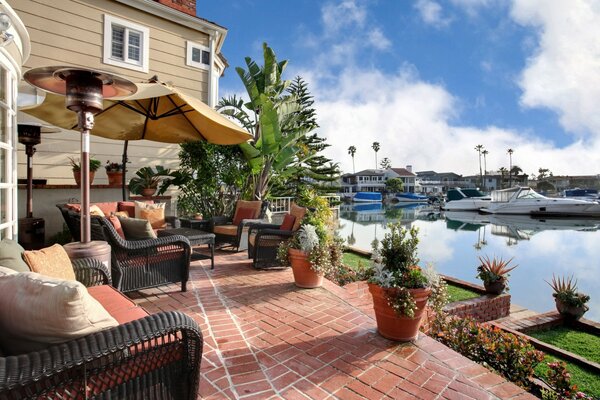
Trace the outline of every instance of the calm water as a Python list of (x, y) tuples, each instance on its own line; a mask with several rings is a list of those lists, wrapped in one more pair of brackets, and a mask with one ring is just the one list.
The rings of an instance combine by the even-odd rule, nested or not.
[(353, 246), (369, 251), (372, 239), (382, 239), (387, 230), (386, 223), (399, 221), (406, 226), (416, 225), (420, 231), (419, 257), (421, 266), (431, 262), (439, 272), (475, 283), (481, 283), (475, 276), (479, 256), (514, 258), (513, 262), (519, 265), (510, 275), (510, 291), (513, 303), (540, 312), (555, 310), (552, 290), (545, 281), (551, 281), (553, 273), (563, 275), (573, 275), (578, 281), (579, 290), (591, 295), (590, 309), (584, 317), (600, 322), (600, 220), (566, 219), (535, 220), (527, 216), (492, 216), (469, 212), (451, 212), (441, 213), (426, 206), (383, 207), (379, 204), (360, 204), (356, 205), (342, 204), (340, 212), (340, 236)]

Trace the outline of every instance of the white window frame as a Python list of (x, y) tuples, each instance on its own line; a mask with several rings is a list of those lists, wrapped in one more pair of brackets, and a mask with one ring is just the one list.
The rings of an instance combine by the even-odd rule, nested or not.
[[(186, 65), (188, 66), (205, 70), (209, 70), (211, 67), (210, 63), (214, 62), (213, 61), (213, 55), (209, 47), (196, 42), (188, 41), (186, 43)], [(210, 56), (209, 63), (210, 64), (205, 64), (201, 62), (197, 62), (193, 61), (192, 56), (193, 49), (199, 49), (200, 51), (204, 51), (208, 52)]]
[[(124, 68), (138, 71), (146, 73), (149, 71), (149, 43), (150, 39), (149, 28), (108, 14), (104, 14), (104, 28), (103, 51), (103, 63)], [(125, 27), (124, 48), (124, 56), (125, 60), (116, 59), (112, 57), (112, 28), (113, 24)], [(141, 54), (141, 63), (136, 60), (127, 61), (128, 49), (128, 33), (130, 29), (141, 33), (141, 44), (140, 48)]]

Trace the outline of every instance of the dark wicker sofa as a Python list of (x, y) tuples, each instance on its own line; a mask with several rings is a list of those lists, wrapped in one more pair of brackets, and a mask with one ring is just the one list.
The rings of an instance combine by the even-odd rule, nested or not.
[[(126, 292), (168, 284), (181, 282), (182, 291), (186, 291), (187, 282), (189, 277), (189, 270), (191, 250), (189, 240), (182, 236), (167, 236), (154, 239), (136, 240), (125, 240), (120, 237), (110, 222), (105, 217), (91, 216), (91, 239), (105, 241), (111, 246), (111, 266), (113, 286), (122, 292)], [(58, 205), (68, 226), (74, 226), (72, 233), (76, 241), (80, 239), (76, 237), (79, 230), (80, 214), (67, 209)]]
[[(145, 316), (96, 333), (30, 353), (7, 356), (0, 356), (0, 400), (31, 398), (38, 399), (195, 399), (197, 395), (203, 342), (201, 333), (196, 322), (181, 312), (166, 312), (150, 315), (140, 311)], [(102, 263), (96, 260), (87, 259), (74, 261), (74, 269), (78, 280), (88, 287), (106, 288), (118, 296), (122, 296), (112, 288), (104, 286), (110, 283), (108, 272)]]

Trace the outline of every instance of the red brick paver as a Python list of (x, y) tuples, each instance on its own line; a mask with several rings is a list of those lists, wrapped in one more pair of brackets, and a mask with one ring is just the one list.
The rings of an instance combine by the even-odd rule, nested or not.
[(328, 282), (321, 289), (300, 289), (294, 285), (291, 270), (255, 271), (244, 253), (219, 253), (215, 261), (216, 267), (212, 272), (206, 261), (197, 261), (192, 264), (188, 293), (180, 293), (177, 285), (137, 292), (132, 295), (136, 302), (150, 312), (177, 310), (185, 311), (198, 322), (204, 335), (204, 347), (201, 373), (200, 396), (207, 399), (490, 399), (534, 398), (518, 387), (493, 374), (423, 334), (414, 343), (400, 344), (385, 339), (377, 334), (368, 292), (363, 284), (355, 284), (346, 291)]

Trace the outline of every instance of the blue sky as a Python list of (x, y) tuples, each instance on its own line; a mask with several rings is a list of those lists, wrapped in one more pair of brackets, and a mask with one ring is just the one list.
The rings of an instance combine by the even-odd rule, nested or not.
[(329, 1), (237, 0), (218, 2), (197, 1), (198, 15), (223, 25), (229, 29), (223, 52), (231, 66), (221, 80), (221, 95), (245, 92), (234, 67), (245, 66), (244, 57), (249, 56), (262, 64), (261, 45), (265, 41), (274, 49), (279, 59), (290, 60), (285, 78), (290, 79), (299, 74), (307, 81), (316, 101), (320, 134), (333, 145), (328, 154), (348, 172), (353, 167), (346, 149), (351, 145), (357, 146), (356, 169), (374, 168), (375, 160), (371, 145), (374, 140), (382, 143), (378, 158), (389, 157), (397, 168), (411, 163), (415, 170), (453, 171), (472, 175), (479, 169), (475, 145), (482, 144), (488, 151), (488, 171), (508, 165), (507, 148), (514, 148), (513, 163), (522, 167), (526, 173), (536, 173), (539, 167), (548, 168), (556, 174), (597, 174), (600, 163), (600, 44), (600, 3), (592, 0), (439, 0), (333, 0)]

